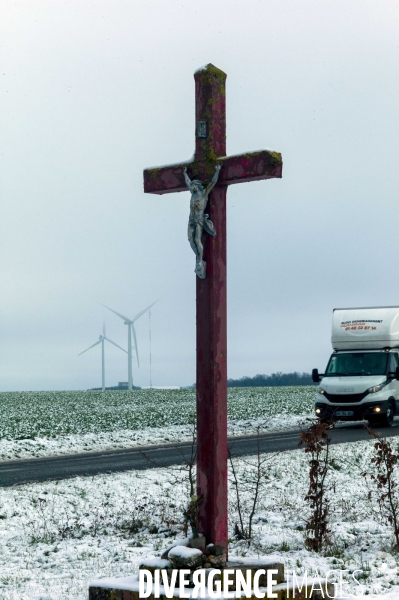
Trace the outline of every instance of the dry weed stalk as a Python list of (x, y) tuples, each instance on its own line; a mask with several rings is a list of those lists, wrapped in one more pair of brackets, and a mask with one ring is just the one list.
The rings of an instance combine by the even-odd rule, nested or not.
[[(366, 427), (368, 433), (376, 440), (374, 444), (375, 455), (370, 461), (376, 466), (377, 474), (370, 474), (370, 479), (377, 485), (377, 500), (381, 515), (392, 526), (394, 535), (396, 548), (399, 549), (399, 485), (394, 476), (396, 466), (399, 459), (399, 455), (394, 453), (390, 442), (385, 438), (381, 438), (374, 433), (367, 425)], [(373, 491), (369, 491), (368, 497), (371, 501)], [(362, 475), (366, 478), (368, 474), (365, 471)]]
[[(271, 461), (275, 455), (269, 456), (262, 458), (260, 448), (260, 426), (257, 429), (257, 451), (255, 464), (244, 460), (247, 466), (245, 480), (240, 482), (237, 471), (235, 467), (232, 453), (229, 447), (228, 455), (229, 457), (231, 476), (231, 482), (234, 487), (236, 498), (236, 502), (238, 518), (238, 522), (235, 523), (234, 532), (237, 539), (247, 541), (249, 546), (253, 539), (253, 521), (258, 505), (260, 492), (266, 475), (264, 464)], [(241, 495), (243, 484), (250, 493), (249, 509), (246, 507), (242, 501)]]
[(329, 466), (329, 449), (331, 437), (327, 434), (330, 424), (325, 422), (317, 421), (310, 426), (306, 431), (301, 431), (299, 446), (305, 446), (305, 453), (310, 454), (309, 487), (305, 500), (309, 502), (311, 514), (306, 526), (307, 536), (305, 540), (305, 544), (309, 549), (320, 552), (328, 540), (328, 535), (330, 531), (328, 528), (329, 504), (328, 491), (326, 484), (326, 478)]

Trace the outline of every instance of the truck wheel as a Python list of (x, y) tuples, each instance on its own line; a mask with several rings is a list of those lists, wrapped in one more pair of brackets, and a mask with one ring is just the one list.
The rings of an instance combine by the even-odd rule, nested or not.
[(391, 402), (388, 407), (386, 415), (383, 416), (380, 422), (382, 427), (390, 427), (393, 425), (394, 415), (394, 408)]

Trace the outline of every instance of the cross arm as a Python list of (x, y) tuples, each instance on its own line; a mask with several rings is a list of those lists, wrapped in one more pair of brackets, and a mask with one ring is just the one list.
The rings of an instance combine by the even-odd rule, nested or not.
[(146, 169), (143, 171), (144, 179), (144, 193), (162, 194), (186, 191), (187, 187), (184, 176), (183, 170), (185, 167), (192, 171), (193, 160), (185, 162)]
[(218, 183), (221, 184), (230, 185), (245, 182), (282, 177), (282, 157), (280, 153), (268, 150), (257, 151), (225, 157), (219, 161), (222, 166)]
[(191, 176), (205, 171), (209, 182), (214, 173), (215, 165), (220, 163), (221, 167), (218, 183), (224, 185), (282, 177), (282, 158), (280, 153), (268, 150), (259, 151), (215, 159), (206, 164), (197, 162), (194, 158), (186, 162), (151, 168), (144, 170), (144, 193), (162, 194), (186, 191), (187, 187), (182, 169), (187, 168)]

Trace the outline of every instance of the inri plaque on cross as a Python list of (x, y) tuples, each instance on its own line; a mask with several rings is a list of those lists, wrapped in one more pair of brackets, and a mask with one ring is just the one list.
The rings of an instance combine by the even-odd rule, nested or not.
[[(227, 505), (227, 349), (226, 294), (226, 200), (227, 186), (243, 182), (282, 177), (282, 158), (280, 153), (266, 150), (226, 157), (225, 73), (209, 64), (194, 73), (196, 103), (195, 154), (192, 161), (144, 170), (144, 192), (162, 194), (187, 191), (187, 178), (198, 180), (207, 189), (211, 189), (206, 209), (214, 229), (202, 236), (203, 256), (207, 271), (196, 277), (196, 295), (197, 368), (196, 375), (197, 411), (197, 495), (204, 497), (199, 507), (199, 529), (206, 537), (206, 541), (227, 547), (228, 534)], [(216, 181), (216, 185), (212, 186), (212, 180)]]

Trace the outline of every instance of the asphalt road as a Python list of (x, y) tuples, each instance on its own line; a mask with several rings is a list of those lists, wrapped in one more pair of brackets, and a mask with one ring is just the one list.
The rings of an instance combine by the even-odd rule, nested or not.
[[(183, 442), (170, 444), (143, 446), (127, 449), (58, 456), (45, 458), (0, 462), (0, 487), (6, 487), (33, 482), (41, 482), (78, 476), (91, 476), (103, 473), (110, 473), (137, 470), (183, 464), (190, 460), (191, 452), (191, 442)], [(229, 448), (234, 456), (240, 456), (256, 454), (258, 445), (262, 453), (270, 453), (297, 449), (299, 440), (299, 430), (287, 430), (260, 434), (259, 439), (254, 435), (229, 438)], [(371, 438), (361, 423), (349, 423), (338, 426), (330, 432), (333, 444), (345, 442), (352, 442)], [(399, 420), (395, 420), (394, 427), (374, 430), (377, 435), (389, 437), (399, 435)]]

